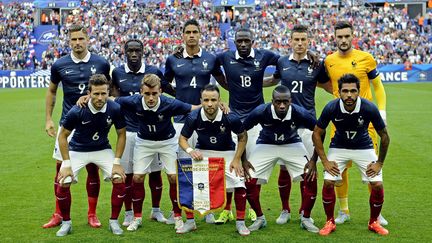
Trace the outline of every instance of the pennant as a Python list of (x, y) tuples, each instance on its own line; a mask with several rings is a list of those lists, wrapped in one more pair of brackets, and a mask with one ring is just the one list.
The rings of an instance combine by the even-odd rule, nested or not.
[(226, 202), (225, 181), (225, 163), (224, 158), (205, 158), (201, 161), (192, 160), (191, 158), (180, 158), (177, 162), (177, 187), (179, 207), (187, 211), (197, 212), (202, 215), (215, 211), (224, 207)]

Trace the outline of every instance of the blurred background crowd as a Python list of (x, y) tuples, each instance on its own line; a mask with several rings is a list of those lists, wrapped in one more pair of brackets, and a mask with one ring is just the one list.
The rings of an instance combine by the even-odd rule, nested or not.
[[(67, 28), (73, 23), (85, 24), (88, 28), (90, 37), (89, 46), (90, 50), (107, 58), (113, 66), (119, 66), (125, 59), (122, 47), (127, 38), (137, 37), (144, 42), (146, 62), (163, 68), (165, 60), (173, 51), (175, 47), (181, 44), (182, 27), (185, 21), (192, 18), (199, 20), (202, 31), (201, 45), (210, 52), (218, 53), (228, 49), (227, 35), (220, 30), (220, 23), (228, 23), (234, 30), (240, 26), (249, 27), (255, 32), (255, 47), (268, 49), (285, 55), (289, 53), (289, 41), (290, 31), (295, 24), (303, 24), (309, 26), (311, 35), (310, 49), (320, 54), (323, 58), (336, 49), (333, 26), (339, 20), (348, 20), (354, 24), (355, 30), (354, 46), (359, 49), (370, 52), (380, 64), (415, 64), (432, 63), (432, 13), (410, 19), (405, 9), (397, 9), (388, 4), (383, 7), (350, 6), (349, 8), (339, 8), (333, 4), (317, 7), (304, 3), (296, 7), (289, 1), (276, 0), (262, 3), (257, 0), (255, 7), (231, 11), (215, 11), (210, 1), (180, 3), (176, 0), (167, 2), (139, 4), (127, 0), (122, 3), (111, 3), (84, 1), (80, 7), (69, 12), (59, 30), (59, 36), (52, 41), (40, 60), (36, 58), (31, 47), (36, 41), (32, 35), (36, 16), (35, 6), (31, 3), (14, 2), (16, 3), (0, 4), (0, 70), (15, 70), (32, 68), (39, 69), (49, 69), (56, 60), (69, 52), (67, 40)], [(61, 16), (53, 10), (50, 14), (43, 14), (41, 24), (59, 24)]]

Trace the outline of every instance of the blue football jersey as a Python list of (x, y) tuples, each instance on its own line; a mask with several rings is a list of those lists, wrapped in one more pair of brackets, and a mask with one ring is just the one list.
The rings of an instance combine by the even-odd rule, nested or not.
[(168, 139), (174, 137), (176, 133), (171, 120), (174, 115), (184, 115), (189, 113), (192, 107), (191, 105), (172, 98), (161, 95), (157, 107), (149, 108), (145, 105), (143, 97), (140, 95), (133, 95), (135, 96), (122, 97), (118, 97), (114, 100), (121, 105), (123, 109), (133, 110), (134, 111), (139, 123), (139, 129), (137, 134), (139, 138), (147, 140), (159, 141)]
[(276, 71), (273, 77), (281, 79), (281, 84), (289, 88), (291, 92), (292, 103), (299, 105), (306, 109), (316, 118), (315, 103), (315, 92), (317, 83), (325, 83), (330, 80), (325, 71), (323, 63), (320, 63), (319, 67), (314, 69), (311, 65), (309, 60), (304, 59), (298, 62), (291, 57), (285, 56), (279, 59), (276, 67)]
[(53, 65), (51, 69), (51, 82), (58, 85), (61, 81), (64, 95), (63, 100), (62, 114), (60, 124), (61, 125), (65, 116), (68, 112), (76, 103), (80, 96), (87, 95), (88, 83), (91, 75), (96, 74), (104, 74), (109, 81), (111, 79), (109, 74), (110, 70), (110, 66), (107, 60), (104, 58), (95, 54), (90, 54), (90, 59), (86, 62), (74, 63), (70, 54), (57, 60)]
[(259, 123), (262, 127), (256, 144), (287, 144), (301, 142), (301, 139), (297, 132), (298, 128), (305, 128), (311, 130), (313, 130), (317, 120), (305, 109), (295, 104), (291, 104), (286, 116), (281, 120), (276, 114), (273, 106), (270, 102), (259, 106), (252, 111), (244, 121), (244, 126), (247, 131)]
[[(175, 86), (176, 96), (175, 98), (186, 103), (196, 105), (201, 104), (200, 97), (201, 99), (201, 91), (210, 81), (211, 75), (216, 76), (223, 74), (220, 66), (216, 64), (216, 57), (208, 52), (201, 50), (202, 51), (193, 57), (188, 57), (178, 58), (174, 56), (169, 56), (166, 61), (165, 72), (165, 76), (169, 81), (175, 79), (176, 87)], [(183, 123), (186, 117), (182, 115), (174, 117), (174, 121)]]
[(234, 113), (224, 114), (220, 109), (216, 117), (213, 121), (208, 120), (202, 108), (200, 108), (190, 113), (185, 122), (181, 132), (184, 137), (190, 138), (195, 130), (198, 136), (197, 141), (196, 148), (207, 150), (225, 151), (230, 150), (235, 150), (235, 143), (233, 142), (231, 132), (239, 134), (245, 131), (245, 130), (241, 121)]
[(263, 79), (266, 67), (272, 65), (276, 65), (280, 56), (270, 51), (253, 49), (250, 55), (246, 58), (241, 58), (233, 51), (229, 51), (222, 53), (217, 56), (218, 62), (223, 66), (229, 89), (229, 105), (232, 112), (239, 116), (241, 120), (242, 120), (256, 107), (264, 103), (263, 90)]
[(81, 108), (77, 106), (73, 106), (69, 111), (65, 117), (63, 123), (64, 128), (71, 131), (75, 129), (74, 133), (69, 144), (69, 150), (71, 151), (84, 152), (97, 151), (111, 148), (108, 138), (109, 131), (113, 123), (116, 129), (121, 129), (126, 126), (124, 118), (119, 105), (111, 100), (108, 100), (105, 106), (102, 110), (95, 113), (88, 107)]
[(330, 146), (332, 148), (357, 149), (373, 149), (373, 143), (368, 132), (368, 127), (371, 122), (375, 129), (379, 131), (385, 128), (385, 124), (380, 115), (378, 108), (371, 102), (365, 99), (358, 97), (355, 109), (350, 113), (345, 110), (341, 99), (337, 99), (330, 102), (325, 106), (317, 123), (317, 126), (323, 129), (327, 127), (330, 121), (332, 121), (336, 128), (335, 134), (331, 141)]
[[(144, 62), (141, 68), (137, 73), (132, 72), (129, 68), (126, 68), (126, 65), (123, 65), (114, 69), (112, 73), (112, 82), (114, 86), (118, 88), (120, 96), (131, 96), (136, 94), (140, 94), (141, 82), (146, 74), (154, 74), (158, 76), (161, 80), (161, 82), (165, 82), (164, 77), (161, 71), (157, 67), (150, 65), (145, 65)], [(138, 120), (139, 120), (136, 116), (135, 112), (127, 109), (123, 109), (124, 114), (126, 121), (127, 126), (126, 127), (127, 131), (133, 132), (137, 132), (139, 128)]]

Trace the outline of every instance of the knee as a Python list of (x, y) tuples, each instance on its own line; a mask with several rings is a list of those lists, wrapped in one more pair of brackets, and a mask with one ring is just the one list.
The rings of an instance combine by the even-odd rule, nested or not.
[(134, 174), (133, 178), (133, 182), (136, 183), (144, 183), (145, 177), (145, 175), (143, 174)]
[(373, 190), (379, 190), (383, 189), (383, 183), (381, 182), (370, 182), (371, 188)]
[(174, 174), (169, 174), (168, 176), (168, 180), (170, 184), (176, 184), (176, 175)]
[(330, 188), (334, 187), (335, 183), (335, 181), (329, 180), (324, 180), (324, 182), (323, 186), (326, 188)]

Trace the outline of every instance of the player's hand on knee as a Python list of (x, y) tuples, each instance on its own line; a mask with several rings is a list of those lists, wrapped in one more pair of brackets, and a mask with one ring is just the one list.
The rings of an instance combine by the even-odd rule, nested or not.
[(223, 112), (224, 114), (228, 114), (230, 111), (230, 109), (227, 103), (224, 102), (220, 102), (219, 107)]
[(47, 135), (51, 137), (56, 137), (56, 133), (53, 120), (48, 120), (47, 122), (46, 120), (46, 125), (45, 127)]
[(77, 100), (76, 105), (80, 107), (81, 108), (86, 107), (88, 102), (90, 98), (90, 96), (88, 95), (84, 95), (86, 96), (82, 96)]
[(304, 171), (305, 175), (305, 179), (308, 181), (312, 181), (316, 179), (317, 177), (317, 173), (316, 162), (311, 160), (305, 165)]
[(65, 167), (61, 168), (58, 174), (57, 180), (62, 186), (67, 184), (71, 184), (73, 180), (73, 173), (71, 167)]
[(240, 177), (244, 177), (244, 172), (243, 167), (240, 160), (233, 160), (230, 164), (230, 172), (235, 172), (236, 176)]
[(325, 171), (326, 171), (333, 176), (337, 176), (341, 173), (340, 172), (337, 165), (335, 161), (324, 161), (323, 159), (322, 163), (324, 167)]
[(189, 154), (193, 160), (199, 160), (197, 161), (203, 160), (203, 157), (201, 152), (197, 150), (192, 150)]
[(113, 166), (112, 173), (111, 177), (113, 182), (125, 182), (126, 176), (124, 170), (122, 166), (118, 164), (114, 164)]
[(374, 177), (378, 175), (382, 168), (382, 163), (373, 161), (374, 162), (369, 163), (366, 170), (366, 173), (368, 177)]
[(242, 161), (242, 165), (245, 179), (247, 180), (245, 181), (249, 181), (252, 178), (250, 174), (250, 170), (254, 171), (255, 173), (255, 170), (253, 166), (249, 161), (245, 159), (245, 160)]

